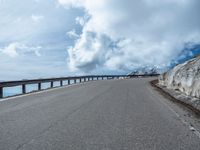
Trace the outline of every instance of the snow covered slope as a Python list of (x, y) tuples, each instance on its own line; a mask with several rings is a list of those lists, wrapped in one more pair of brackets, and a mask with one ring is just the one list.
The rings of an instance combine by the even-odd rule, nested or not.
[(159, 76), (159, 84), (160, 84), (167, 87), (168, 88), (181, 91), (187, 95), (195, 97), (200, 98), (200, 56), (198, 56), (182, 64), (176, 66), (171, 70)]
[(158, 68), (155, 67), (153, 68), (146, 66), (147, 67), (143, 67), (136, 69), (127, 75), (144, 75), (155, 74), (159, 74), (160, 73)]

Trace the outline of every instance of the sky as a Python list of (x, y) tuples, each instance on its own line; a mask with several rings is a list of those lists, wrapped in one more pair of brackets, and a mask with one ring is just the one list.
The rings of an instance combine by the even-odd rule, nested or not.
[(36, 78), (57, 77), (74, 75), (93, 74), (126, 74), (136, 69), (145, 67), (152, 68), (156, 68), (160, 70), (165, 70), (200, 53), (200, 21), (199, 17), (200, 11), (200, 0), (102, 0), (0, 0), (0, 80), (11, 80)]

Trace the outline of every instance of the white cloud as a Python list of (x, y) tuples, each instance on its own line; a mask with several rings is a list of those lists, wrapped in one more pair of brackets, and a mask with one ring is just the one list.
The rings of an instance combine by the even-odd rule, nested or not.
[(50, 77), (54, 77), (65, 76), (70, 75), (69, 70), (67, 68), (67, 62), (66, 60), (68, 56), (66, 50), (66, 46), (72, 44), (74, 40), (69, 40), (65, 35), (66, 31), (74, 29), (80, 34), (80, 26), (75, 24), (74, 19), (78, 16), (82, 16), (83, 10), (76, 10), (68, 9), (68, 10), (61, 6), (57, 7), (57, 0), (0, 0), (0, 70), (0, 74), (1, 80), (8, 79), (12, 80), (28, 78)]
[(32, 15), (31, 18), (35, 23), (36, 21), (36, 23), (41, 21), (44, 17), (45, 16), (39, 15)]
[(79, 38), (79, 36), (76, 32), (74, 28), (73, 30), (69, 31), (66, 33), (68, 37), (73, 39), (74, 38)]
[(78, 0), (58, 0), (58, 2), (62, 5), (63, 5), (67, 7), (74, 7), (72, 6), (81, 7), (83, 5), (84, 1)]
[(12, 43), (6, 47), (2, 49), (0, 49), (1, 52), (11, 57), (16, 57), (18, 54), (16, 49), (20, 46), (19, 43)]
[(76, 23), (82, 26), (86, 25), (84, 24), (88, 22), (87, 21), (91, 18), (87, 15), (85, 15), (82, 17), (79, 16), (75, 18)]
[(142, 0), (95, 0), (57, 0), (63, 5), (67, 7), (83, 8), (85, 11), (85, 15), (89, 15), (90, 17), (86, 22), (82, 23), (83, 21), (79, 18), (75, 20), (84, 26), (83, 27), (82, 33), (79, 39), (73, 47), (69, 49), (69, 67), (75, 70), (80, 69), (89, 70), (101, 67), (117, 70), (118, 69), (127, 70), (146, 65), (155, 66), (167, 66), (173, 58), (174, 58), (182, 51), (186, 43), (191, 43), (196, 44), (200, 43), (200, 27), (199, 12), (200, 0)]
[(12, 43), (11, 43), (7, 46), (3, 48), (0, 48), (0, 51), (1, 53), (13, 58), (18, 56), (22, 54), (31, 53), (32, 53), (39, 57), (40, 56), (41, 56), (40, 52), (39, 52), (41, 48), (40, 46), (35, 47), (29, 46), (26, 45), (18, 42), (14, 42)]

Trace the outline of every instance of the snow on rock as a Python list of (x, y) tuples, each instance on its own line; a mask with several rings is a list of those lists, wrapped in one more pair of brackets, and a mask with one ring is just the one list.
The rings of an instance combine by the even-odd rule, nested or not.
[(145, 66), (147, 67), (143, 67), (136, 69), (132, 72), (127, 75), (154, 75), (159, 74), (159, 69), (156, 67), (150, 68), (152, 67)]
[(195, 97), (200, 98), (200, 56), (198, 56), (182, 64), (180, 64), (175, 67), (171, 70), (159, 76), (159, 84), (165, 86), (170, 89), (178, 90), (186, 94), (187, 95)]

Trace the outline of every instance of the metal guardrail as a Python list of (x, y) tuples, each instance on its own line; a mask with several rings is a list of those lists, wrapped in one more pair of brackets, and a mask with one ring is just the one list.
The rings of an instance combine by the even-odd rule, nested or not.
[(38, 79), (28, 80), (12, 81), (0, 82), (0, 98), (3, 98), (4, 93), (3, 89), (6, 87), (10, 87), (21, 86), (22, 88), (22, 93), (20, 94), (26, 94), (26, 85), (38, 84), (38, 87), (37, 91), (41, 91), (42, 89), (41, 87), (42, 83), (50, 83), (50, 88), (54, 88), (54, 82), (60, 82), (60, 86), (63, 86), (63, 82), (66, 81), (69, 83), (66, 85), (70, 85), (72, 80), (74, 81), (74, 85), (75, 84), (79, 81), (80, 83), (83, 82), (91, 81), (95, 80), (99, 80), (118, 79), (122, 77), (126, 77), (126, 75), (100, 75), (102, 76), (97, 75), (93, 75), (91, 76), (80, 76), (68, 77), (54, 78)]
[(50, 87), (48, 88), (54, 88), (54, 82), (60, 82), (60, 86), (63, 86), (63, 82), (66, 81), (69, 83), (64, 85), (69, 85), (71, 84), (71, 80), (74, 80), (74, 84), (78, 83), (77, 82), (78, 79), (79, 81), (79, 83), (84, 82), (96, 80), (104, 80), (125, 78), (145, 77), (152, 76), (157, 76), (157, 74), (152, 74), (154, 75), (99, 75), (83, 76), (65, 77), (58, 78), (54, 78), (38, 79), (26, 80), (12, 81), (0, 82), (0, 99), (3, 98), (4, 98), (4, 93), (3, 89), (6, 87), (10, 87), (21, 86), (22, 90), (22, 93), (20, 94), (24, 94), (28, 93), (26, 89), (26, 85), (38, 84), (38, 88), (37, 91), (41, 91), (42, 89), (41, 87), (42, 83), (50, 83)]

